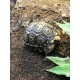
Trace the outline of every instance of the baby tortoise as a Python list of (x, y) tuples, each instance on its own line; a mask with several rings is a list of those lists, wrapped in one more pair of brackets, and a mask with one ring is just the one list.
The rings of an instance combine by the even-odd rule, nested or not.
[(37, 21), (39, 22), (34, 22), (30, 23), (30, 25), (29, 26), (25, 28), (24, 35), (24, 40), (25, 44), (29, 47), (33, 47), (31, 48), (38, 50), (36, 51), (48, 53), (52, 51), (55, 45), (55, 43), (53, 43), (57, 40), (60, 40), (60, 36), (59, 38), (58, 33), (55, 28), (51, 25), (42, 21)]

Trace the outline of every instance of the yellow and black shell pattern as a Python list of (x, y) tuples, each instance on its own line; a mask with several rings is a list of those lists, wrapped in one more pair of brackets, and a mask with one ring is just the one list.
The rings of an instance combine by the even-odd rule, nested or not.
[(40, 22), (34, 22), (30, 23), (30, 25), (29, 26), (25, 28), (24, 35), (24, 41), (26, 45), (33, 48), (33, 49), (36, 48), (34, 49), (40, 52), (42, 52), (49, 53), (51, 50), (52, 52), (52, 50), (54, 47), (54, 30), (53, 26), (49, 24), (42, 21), (38, 21)]

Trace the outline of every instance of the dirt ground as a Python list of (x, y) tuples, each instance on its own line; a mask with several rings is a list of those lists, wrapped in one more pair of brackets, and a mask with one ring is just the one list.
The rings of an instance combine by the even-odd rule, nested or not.
[[(24, 31), (25, 25), (27, 25), (33, 21), (40, 21), (38, 20), (44, 21), (48, 23), (49, 23), (55, 27), (60, 31), (61, 35), (60, 34), (61, 39), (60, 44), (56, 46), (50, 54), (48, 54), (48, 56), (52, 56), (51, 55), (63, 57), (70, 56), (70, 38), (67, 34), (63, 34), (61, 29), (54, 23), (54, 21), (61, 22), (63, 22), (63, 20), (70, 22), (69, 9), (69, 1), (67, 0), (63, 1), (65, 0), (57, 1), (59, 0), (51, 0), (51, 3), (50, 0), (43, 0), (43, 3), (42, 0), (18, 0), (16, 4), (12, 10), (11, 11), (11, 23), (10, 30), (11, 28), (10, 39), (10, 74), (11, 72), (10, 76), (11, 80), (68, 80), (70, 79), (64, 76), (58, 76), (58, 75), (47, 72), (46, 73), (46, 69), (52, 68), (52, 67), (56, 65), (54, 64), (50, 61), (48, 61), (45, 57), (44, 53), (41, 53), (41, 54), (37, 52), (31, 51), (24, 45), (23, 37), (23, 33)], [(58, 5), (60, 6), (57, 6)]]

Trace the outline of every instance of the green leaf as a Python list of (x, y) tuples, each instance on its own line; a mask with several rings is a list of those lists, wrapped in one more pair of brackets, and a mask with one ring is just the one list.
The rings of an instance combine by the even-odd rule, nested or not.
[(54, 73), (60, 75), (64, 75), (68, 77), (70, 77), (70, 65), (68, 64), (69, 65), (65, 65), (57, 66), (53, 68), (46, 70), (49, 72)]
[(70, 23), (69, 23), (65, 21), (64, 20), (64, 24), (56, 22), (55, 23), (64, 31), (69, 35), (70, 35)]
[(63, 65), (64, 64), (65, 65), (70, 64), (70, 58), (69, 57), (65, 58), (56, 57), (50, 56), (45, 57), (50, 60), (56, 64), (59, 65)]

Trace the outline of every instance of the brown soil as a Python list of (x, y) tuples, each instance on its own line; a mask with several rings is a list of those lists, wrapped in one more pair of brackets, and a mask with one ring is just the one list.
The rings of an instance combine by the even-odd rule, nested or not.
[(46, 8), (46, 7), (45, 5), (42, 9), (42, 7), (39, 6), (41, 5), (34, 3), (37, 5), (33, 6), (29, 5), (29, 2), (34, 0), (29, 0), (27, 6), (22, 6), (21, 8), (18, 4), (20, 3), (17, 3), (17, 4), (13, 10), (12, 9), (11, 16), (11, 31), (10, 36), (11, 36), (10, 40), (11, 44), (10, 43), (11, 49), (10, 47), (11, 54), (10, 58), (11, 68), (11, 80), (68, 80), (70, 79), (64, 76), (58, 76), (58, 75), (47, 72), (46, 73), (46, 69), (52, 68), (52, 67), (56, 65), (54, 64), (50, 61), (48, 61), (45, 57), (44, 53), (41, 53), (41, 54), (37, 52), (31, 51), (28, 50), (30, 49), (26, 49), (28, 48), (24, 45), (23, 36), (24, 28), (25, 28), (24, 24), (22, 22), (28, 21), (29, 23), (33, 21), (41, 20), (49, 23), (54, 26), (60, 31), (61, 35), (60, 34), (61, 39), (60, 44), (55, 47), (53, 51), (49, 54), (47, 55), (52, 55), (56, 56), (65, 57), (70, 55), (70, 38), (67, 34), (63, 34), (61, 29), (54, 23), (54, 21), (61, 22), (63, 22), (63, 19), (69, 22), (69, 16), (65, 16), (64, 18), (60, 12), (57, 12), (50, 7), (51, 8)]

